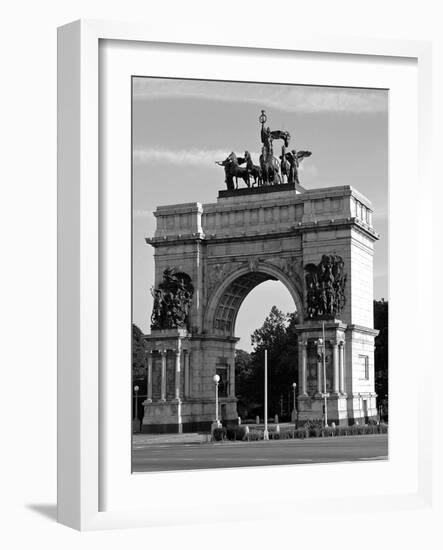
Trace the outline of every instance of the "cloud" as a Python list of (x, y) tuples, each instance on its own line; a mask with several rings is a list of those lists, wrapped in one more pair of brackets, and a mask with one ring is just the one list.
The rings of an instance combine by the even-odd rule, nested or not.
[[(139, 166), (149, 164), (200, 167), (220, 169), (215, 163), (216, 160), (224, 160), (230, 153), (226, 150), (213, 149), (215, 150), (188, 149), (190, 150), (180, 149), (176, 150), (155, 148), (148, 148), (144, 149), (136, 149), (133, 154), (134, 163)], [(299, 170), (303, 177), (311, 181), (317, 178), (319, 174), (318, 168), (310, 160), (301, 162)], [(136, 210), (133, 216), (138, 218), (149, 217), (149, 212), (140, 210)], [(252, 158), (254, 163), (258, 165), (260, 152), (255, 151), (251, 151)], [(243, 152), (237, 151), (238, 156)]]
[[(166, 163), (176, 165), (201, 166), (208, 165), (215, 166), (215, 161), (221, 161), (225, 159), (230, 152), (226, 150), (211, 150), (191, 149), (187, 150), (183, 149), (179, 150), (174, 150), (154, 148), (149, 148), (145, 149), (135, 149), (133, 157), (135, 164), (155, 163), (162, 164)], [(258, 159), (259, 153), (252, 152), (253, 159)]]
[(387, 92), (382, 90), (285, 85), (210, 81), (203, 81), (147, 78), (139, 77), (134, 80), (133, 88), (134, 100), (138, 101), (185, 98), (230, 102), (251, 103), (285, 112), (302, 113), (340, 112), (347, 113), (386, 113), (388, 107)]
[(380, 220), (388, 219), (388, 207), (387, 203), (382, 204), (384, 205), (379, 206), (373, 205), (374, 210), (373, 217)]
[(304, 174), (302, 175), (307, 176), (310, 178), (315, 178), (319, 175), (319, 171), (316, 165), (311, 162), (306, 163), (304, 160), (300, 165), (299, 168), (299, 172)]
[(133, 212), (133, 217), (135, 218), (142, 219), (140, 218), (148, 219), (154, 221), (154, 216), (152, 211), (151, 210), (147, 210), (135, 209)]

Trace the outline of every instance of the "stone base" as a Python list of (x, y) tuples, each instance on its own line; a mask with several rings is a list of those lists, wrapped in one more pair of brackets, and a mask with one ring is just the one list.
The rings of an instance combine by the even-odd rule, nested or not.
[[(369, 419), (376, 419), (378, 414), (376, 402), (376, 394), (372, 391), (367, 393), (359, 393), (348, 396), (348, 412), (349, 424), (352, 425), (358, 421), (359, 424), (363, 424), (367, 423)], [(362, 404), (366, 401), (366, 405)]]
[(142, 424), (141, 433), (148, 434), (161, 434), (184, 433), (210, 433), (211, 429), (212, 421), (202, 422), (181, 423), (181, 432), (178, 431), (178, 424), (160, 424), (162, 423), (154, 424)]
[[(142, 433), (169, 433), (210, 432), (215, 415), (215, 400), (207, 399), (201, 399), (193, 401), (191, 400), (185, 401), (179, 401), (175, 400), (163, 402), (159, 401), (152, 402), (144, 401), (144, 415), (141, 428)], [(238, 417), (235, 398), (220, 398), (220, 410), (225, 410), (225, 417), (220, 418), (221, 424), (225, 426), (238, 425)]]
[[(366, 424), (369, 420), (377, 418), (377, 413), (374, 393), (364, 397), (367, 401), (368, 407), (366, 412), (360, 408), (361, 396), (348, 396), (345, 394), (340, 394), (336, 395), (332, 394), (327, 399), (328, 425), (334, 422), (336, 426), (343, 426), (352, 425), (358, 421), (359, 424)], [(298, 425), (301, 426), (305, 421), (324, 420), (324, 398), (317, 395), (312, 397), (306, 396), (302, 397), (298, 397)]]
[(258, 187), (258, 186), (247, 188), (241, 188), (229, 190), (220, 190), (218, 196), (219, 200), (221, 198), (235, 197), (242, 196), (259, 195), (271, 193), (279, 193), (287, 191), (293, 191), (297, 194), (305, 192), (305, 188), (303, 188), (300, 184), (292, 183), (283, 183), (281, 184), (265, 185)]

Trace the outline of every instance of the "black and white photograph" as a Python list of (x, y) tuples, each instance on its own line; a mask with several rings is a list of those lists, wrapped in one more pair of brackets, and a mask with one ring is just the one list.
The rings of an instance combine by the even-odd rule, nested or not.
[(362, 3), (349, 0), (281, 0), (276, 6), (264, 1), (114, 2), (99, 0), (34, 3), (26, 0), (4, 6), (2, 112), (3, 142), (2, 277), (3, 457), (1, 546), (7, 550), (145, 547), (164, 550), (314, 549), (434, 548), (441, 534), (443, 483), (439, 392), (443, 382), (439, 351), (441, 316), (441, 176), (443, 72), (440, 3), (430, 1)]
[(388, 451), (388, 133), (388, 90), (139, 77), (132, 78), (133, 235), (132, 418), (132, 467), (134, 472), (161, 471), (388, 459)]

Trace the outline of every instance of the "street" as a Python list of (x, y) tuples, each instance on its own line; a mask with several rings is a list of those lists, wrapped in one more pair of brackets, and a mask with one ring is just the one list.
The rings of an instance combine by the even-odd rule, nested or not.
[(134, 440), (133, 447), (133, 472), (143, 472), (202, 469), (273, 465), (278, 465), (374, 460), (386, 460), (388, 453), (388, 435), (377, 435), (298, 439), (250, 442), (230, 441), (210, 443), (176, 443), (146, 442)]

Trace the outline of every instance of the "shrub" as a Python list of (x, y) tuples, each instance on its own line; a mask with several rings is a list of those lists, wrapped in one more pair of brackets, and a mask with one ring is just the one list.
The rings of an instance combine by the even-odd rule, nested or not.
[(349, 427), (349, 435), (358, 435), (359, 425), (357, 424), (353, 424), (353, 425)]
[(236, 432), (235, 428), (227, 428), (226, 431), (226, 439), (232, 441), (236, 439)]
[(383, 434), (388, 432), (388, 425), (385, 423), (380, 423), (378, 427), (378, 433)]
[(322, 434), (321, 432), (322, 437), (330, 437), (334, 435), (335, 431), (336, 430), (328, 426), (322, 429)]
[(297, 428), (294, 432), (294, 437), (296, 438), (300, 438), (300, 439), (309, 437), (309, 432), (306, 428), (302, 427), (303, 428)]
[(212, 435), (214, 440), (217, 441), (222, 441), (226, 439), (227, 431), (225, 428), (215, 428), (213, 431)]
[(378, 425), (376, 424), (369, 424), (365, 427), (367, 428), (366, 433), (371, 434), (377, 434), (378, 432)]
[(293, 429), (292, 428), (290, 429), (280, 430), (280, 432), (275, 432), (277, 431), (271, 430), (269, 432), (269, 439), (276, 440), (282, 440), (293, 439), (295, 436), (296, 438), (295, 433)]
[(247, 431), (245, 426), (242, 425), (236, 426), (228, 428), (227, 427), (226, 434), (227, 439), (232, 441), (237, 440), (245, 440), (247, 435)]
[(311, 420), (306, 422), (303, 427), (307, 431), (309, 436), (318, 437), (322, 434), (321, 433), (323, 423), (321, 419), (314, 419), (316, 420)]

